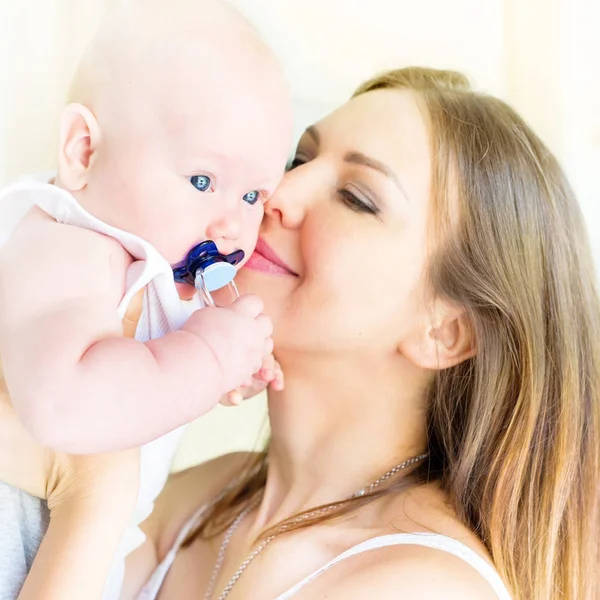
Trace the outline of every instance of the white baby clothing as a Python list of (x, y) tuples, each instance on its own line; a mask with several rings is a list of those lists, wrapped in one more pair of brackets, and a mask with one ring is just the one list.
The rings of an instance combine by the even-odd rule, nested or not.
[[(142, 313), (135, 337), (142, 342), (161, 337), (168, 333), (179, 329), (187, 320), (192, 311), (202, 306), (198, 297), (191, 303), (182, 302), (177, 293), (171, 267), (152, 245), (139, 237), (103, 223), (81, 207), (70, 193), (49, 183), (48, 174), (22, 180), (4, 189), (0, 194), (0, 246), (9, 238), (14, 228), (33, 206), (37, 206), (59, 222), (91, 230), (115, 238), (135, 260), (128, 270), (125, 294), (119, 306), (119, 317), (123, 317), (129, 303), (139, 290), (145, 288)], [(123, 537), (107, 585), (105, 600), (117, 600), (121, 586), (125, 556), (143, 543), (144, 535), (138, 526), (151, 513), (154, 501), (162, 489), (168, 476), (173, 457), (183, 432), (182, 427), (142, 447), (141, 458), (140, 488), (137, 505), (130, 524)], [(0, 538), (0, 558), (3, 546), (12, 544), (3, 533)], [(0, 600), (5, 600), (2, 594), (2, 575), (0, 575)], [(39, 504), (33, 503), (33, 510), (38, 510)]]

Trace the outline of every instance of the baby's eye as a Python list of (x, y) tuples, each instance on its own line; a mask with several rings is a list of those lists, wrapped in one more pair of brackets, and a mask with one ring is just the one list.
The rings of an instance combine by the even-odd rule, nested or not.
[(212, 191), (212, 182), (210, 177), (206, 175), (197, 175), (191, 177), (190, 180), (191, 183), (198, 191), (203, 192)]
[(243, 200), (248, 203), (248, 204), (253, 205), (257, 202), (260, 197), (260, 192), (254, 190), (247, 193), (243, 196)]

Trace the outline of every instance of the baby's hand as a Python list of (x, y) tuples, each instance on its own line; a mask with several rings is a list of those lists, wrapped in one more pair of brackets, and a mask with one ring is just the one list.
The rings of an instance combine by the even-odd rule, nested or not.
[(284, 387), (284, 379), (283, 372), (279, 364), (271, 354), (264, 360), (261, 368), (250, 380), (246, 382), (240, 387), (230, 392), (223, 397), (220, 402), (223, 406), (238, 406), (246, 399), (252, 398), (263, 391), (268, 387), (275, 391), (281, 391)]
[(263, 304), (259, 298), (253, 295), (245, 295), (226, 308), (207, 307), (194, 313), (182, 329), (196, 335), (211, 349), (221, 370), (221, 386), (222, 394), (239, 387), (251, 379), (252, 375), (260, 370), (264, 359), (271, 355), (273, 348), (271, 336), (273, 328), (271, 320), (262, 314)]

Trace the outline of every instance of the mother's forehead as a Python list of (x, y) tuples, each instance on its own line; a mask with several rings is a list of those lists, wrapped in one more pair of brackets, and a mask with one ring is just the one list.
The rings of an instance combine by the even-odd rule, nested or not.
[(420, 159), (430, 156), (430, 145), (427, 121), (422, 103), (415, 92), (407, 90), (389, 90), (385, 89), (365, 93), (351, 99), (339, 108), (307, 130), (309, 136), (313, 137), (315, 142), (325, 147), (359, 151), (384, 156), (377, 156), (392, 161), (396, 158), (404, 162), (410, 156)]
[[(428, 197), (432, 171), (431, 148), (427, 119), (420, 98), (409, 90), (377, 90), (354, 97), (335, 111), (307, 130), (306, 136), (313, 139), (319, 150), (337, 156), (345, 163), (366, 166), (379, 165), (375, 170), (388, 173), (388, 177), (401, 181), (406, 196), (410, 198)], [(353, 160), (348, 157), (362, 155), (362, 160)]]
[(339, 138), (341, 133), (343, 140), (355, 137), (366, 139), (374, 137), (381, 141), (389, 140), (398, 143), (399, 139), (415, 141), (419, 138), (427, 138), (427, 127), (423, 106), (416, 93), (409, 90), (399, 90), (383, 89), (369, 92), (354, 97), (313, 126), (312, 131), (317, 133), (320, 138), (332, 137)]

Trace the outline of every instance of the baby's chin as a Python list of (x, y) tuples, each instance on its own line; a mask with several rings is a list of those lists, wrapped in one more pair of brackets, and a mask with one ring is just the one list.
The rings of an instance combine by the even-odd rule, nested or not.
[(176, 288), (179, 295), (180, 299), (187, 301), (192, 299), (196, 293), (195, 287), (189, 284), (185, 283), (176, 283)]

